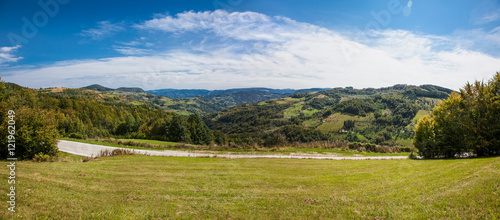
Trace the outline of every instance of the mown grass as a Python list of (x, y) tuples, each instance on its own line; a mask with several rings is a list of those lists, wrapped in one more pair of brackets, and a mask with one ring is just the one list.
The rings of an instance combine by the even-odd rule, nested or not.
[(351, 150), (311, 147), (294, 147), (290, 146), (286, 147), (258, 148), (247, 149), (241, 148), (212, 148), (208, 147), (197, 150), (193, 149), (174, 147), (179, 143), (153, 140), (133, 139), (119, 139), (121, 140), (142, 143), (148, 143), (162, 145), (165, 147), (157, 147), (153, 148), (149, 147), (132, 146), (95, 140), (86, 140), (67, 138), (60, 138), (64, 140), (107, 146), (113, 147), (134, 149), (151, 150), (180, 150), (194, 152), (215, 152), (223, 154), (225, 153), (238, 154), (279, 154), (283, 155), (298, 154), (321, 154), (339, 156), (409, 156), (410, 153), (406, 152), (394, 153), (362, 152), (355, 150)]
[[(239, 159), (154, 157), (132, 155), (100, 158), (87, 162), (58, 162), (52, 163), (18, 162), (16, 169), (17, 209), (14, 215), (7, 210), (7, 203), (3, 202), (0, 208), (0, 217), (7, 219), (38, 219), (183, 219), (395, 219), (494, 219), (500, 217), (500, 158), (490, 158), (459, 160), (403, 160), (333, 161), (311, 160), (255, 159)], [(7, 194), (7, 181), (0, 181), (0, 194)], [(0, 169), (0, 176), (6, 180), (9, 169)], [(3, 161), (0, 166), (6, 167), (7, 162)]]

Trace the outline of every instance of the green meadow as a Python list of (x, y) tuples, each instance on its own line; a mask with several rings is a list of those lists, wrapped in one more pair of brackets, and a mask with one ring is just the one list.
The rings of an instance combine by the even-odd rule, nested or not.
[[(16, 167), (16, 213), (8, 212), (6, 202), (1, 202), (0, 215), (4, 219), (215, 219), (496, 219), (500, 217), (500, 158), (463, 159), (451, 160), (388, 160), (342, 161), (279, 159), (239, 159), (158, 157), (134, 155), (96, 158), (87, 162), (81, 162), (83, 158), (64, 154), (65, 162), (45, 162), (19, 161)], [(8, 187), (7, 180), (8, 173), (7, 162), (2, 161), (0, 175), (5, 181), (0, 181), (0, 194), (6, 195)]]

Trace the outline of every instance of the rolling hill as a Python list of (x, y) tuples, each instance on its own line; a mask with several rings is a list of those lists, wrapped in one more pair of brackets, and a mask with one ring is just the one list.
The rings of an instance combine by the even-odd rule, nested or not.
[(429, 114), (430, 110), (443, 99), (449, 96), (452, 90), (432, 85), (413, 86), (409, 85), (396, 85), (391, 87), (358, 89), (350, 87), (325, 90), (299, 90), (311, 93), (298, 93), (292, 94), (255, 90), (246, 90), (204, 97), (200, 96), (189, 98), (170, 98), (151, 94), (138, 89), (112, 89), (96, 85), (79, 89), (55, 88), (40, 90), (53, 96), (73, 97), (73, 96), (92, 99), (100, 102), (130, 104), (156, 108), (169, 112), (175, 112), (185, 116), (195, 113), (203, 116), (204, 123), (212, 130), (219, 130), (229, 135), (231, 142), (237, 144), (260, 144), (265, 145), (266, 140), (281, 137), (290, 142), (305, 142), (331, 140), (345, 140), (379, 144), (409, 146), (412, 138), (416, 121), (423, 116)]
[[(431, 109), (443, 99), (449, 96), (452, 90), (432, 85), (415, 86), (407, 85), (395, 85), (395, 86), (377, 89), (370, 88), (366, 89), (340, 88), (310, 93), (295, 94), (288, 97), (265, 101), (259, 103), (239, 105), (216, 113), (209, 114), (204, 116), (204, 121), (211, 129), (220, 130), (230, 135), (237, 144), (250, 144), (265, 140), (271, 134), (277, 134), (285, 136), (289, 142), (299, 142), (346, 139), (348, 140), (390, 145), (410, 145), (415, 123), (421, 116), (428, 114)], [(308, 134), (298, 139), (297, 134)]]
[(151, 103), (167, 111), (173, 111), (186, 116), (193, 113), (202, 115), (217, 112), (230, 107), (242, 104), (250, 104), (273, 99), (283, 98), (298, 92), (312, 92), (325, 90), (327, 89), (316, 88), (300, 90), (286, 89), (252, 88), (247, 88), (220, 90), (209, 90), (185, 89), (179, 90), (173, 89), (151, 90), (147, 92), (140, 88), (133, 88), (123, 87), (115, 89), (109, 88), (96, 84), (81, 88), (82, 89), (96, 91), (102, 93), (101, 96), (110, 97), (117, 95), (126, 97), (129, 102), (135, 102), (137, 105), (140, 102)]

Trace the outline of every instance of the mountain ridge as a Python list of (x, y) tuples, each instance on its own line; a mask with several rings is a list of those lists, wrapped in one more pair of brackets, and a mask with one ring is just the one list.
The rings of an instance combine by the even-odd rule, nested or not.
[(171, 98), (193, 98), (198, 96), (205, 97), (212, 97), (226, 94), (230, 94), (239, 92), (243, 92), (258, 91), (267, 92), (273, 94), (293, 94), (299, 91), (321, 91), (331, 89), (329, 88), (320, 88), (298, 89), (300, 90), (292, 89), (276, 89), (261, 87), (252, 87), (248, 88), (237, 88), (221, 90), (192, 89), (169, 89), (149, 90), (145, 91), (154, 95), (165, 96)]

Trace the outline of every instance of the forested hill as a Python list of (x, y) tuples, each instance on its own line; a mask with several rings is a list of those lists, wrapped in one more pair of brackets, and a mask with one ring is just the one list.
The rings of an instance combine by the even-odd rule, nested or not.
[(414, 131), (414, 123), (421, 117), (428, 114), (431, 109), (443, 99), (449, 96), (453, 90), (431, 85), (416, 86), (404, 85), (395, 85), (395, 86), (377, 89), (370, 88), (366, 89), (338, 88), (312, 93), (295, 94), (288, 97), (256, 103), (236, 106), (217, 113), (205, 115), (204, 119), (209, 128), (223, 131), (240, 144), (261, 143), (266, 140), (277, 140), (276, 135), (285, 138), (287, 142), (305, 142), (337, 139), (391, 145), (411, 145), (411, 141)]
[[(154, 104), (167, 111), (173, 111), (186, 116), (194, 113), (202, 115), (209, 113), (214, 113), (233, 106), (243, 104), (250, 104), (273, 99), (283, 98), (297, 92), (313, 92), (325, 90), (320, 88), (315, 88), (303, 90), (281, 89), (257, 88), (228, 89), (226, 90), (176, 90), (172, 89), (156, 90), (146, 92), (139, 88), (124, 88), (112, 89), (96, 84), (81, 88), (101, 92), (103, 96), (116, 95), (125, 96), (139, 102), (148, 102)], [(69, 90), (64, 91), (69, 93)]]

